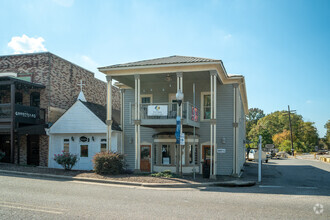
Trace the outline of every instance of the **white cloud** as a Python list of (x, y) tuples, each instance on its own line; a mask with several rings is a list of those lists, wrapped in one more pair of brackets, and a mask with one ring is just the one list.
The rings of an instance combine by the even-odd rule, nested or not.
[(224, 36), (224, 39), (227, 40), (231, 38), (233, 36), (230, 34), (228, 34)]
[(14, 50), (14, 54), (29, 53), (38, 52), (47, 51), (47, 50), (43, 44), (43, 43), (45, 40), (41, 37), (35, 38), (31, 37), (31, 38), (24, 34), (23, 33), (22, 37), (17, 36), (13, 37), (12, 38), (10, 42), (8, 43), (8, 47), (12, 48)]
[(311, 104), (312, 102), (312, 100), (308, 100), (307, 99), (306, 104)]
[(65, 7), (70, 7), (74, 4), (74, 0), (54, 0), (52, 1), (59, 5)]

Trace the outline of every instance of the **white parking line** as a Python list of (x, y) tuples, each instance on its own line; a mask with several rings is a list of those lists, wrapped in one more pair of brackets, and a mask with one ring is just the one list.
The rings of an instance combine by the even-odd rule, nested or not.
[(259, 185), (260, 188), (282, 188), (283, 186), (269, 185)]
[(298, 187), (296, 188), (303, 189), (318, 189), (318, 187), (310, 187), (300, 186), (302, 187)]

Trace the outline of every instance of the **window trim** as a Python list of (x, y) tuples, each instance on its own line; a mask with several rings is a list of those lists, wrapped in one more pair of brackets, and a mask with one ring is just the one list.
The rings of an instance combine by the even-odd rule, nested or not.
[(204, 96), (207, 95), (211, 95), (211, 92), (209, 91), (204, 91), (206, 92), (201, 92), (201, 115), (200, 120), (203, 121), (210, 121), (210, 119), (205, 119), (204, 116)]
[[(65, 138), (63, 138), (62, 141), (62, 150), (64, 153), (64, 144), (66, 143), (70, 144), (69, 145), (68, 153), (70, 153), (70, 147), (71, 143), (70, 145), (71, 142), (69, 137)], [(69, 141), (64, 141), (67, 140)]]
[(151, 102), (149, 103), (153, 103), (153, 94), (140, 94), (140, 104), (142, 104), (142, 98), (144, 98), (149, 97)]

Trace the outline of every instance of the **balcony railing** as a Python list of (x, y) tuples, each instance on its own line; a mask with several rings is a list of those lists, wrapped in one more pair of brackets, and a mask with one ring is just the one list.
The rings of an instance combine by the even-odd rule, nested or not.
[[(162, 125), (176, 125), (176, 119), (179, 108), (176, 102), (172, 103), (144, 103), (140, 104), (140, 111), (141, 125), (159, 126)], [(181, 104), (182, 110), (182, 114), (183, 124), (186, 125), (199, 127), (200, 116), (200, 112), (198, 108), (193, 106), (190, 102), (185, 102)], [(132, 111), (131, 118), (133, 122), (135, 118), (134, 113), (135, 106), (136, 105), (132, 104)]]
[[(15, 121), (20, 123), (31, 124), (41, 124), (45, 123), (45, 109), (42, 109), (37, 107), (20, 105), (19, 104), (15, 104)], [(9, 119), (12, 117), (11, 112), (11, 104), (0, 104), (0, 118), (5, 119)]]

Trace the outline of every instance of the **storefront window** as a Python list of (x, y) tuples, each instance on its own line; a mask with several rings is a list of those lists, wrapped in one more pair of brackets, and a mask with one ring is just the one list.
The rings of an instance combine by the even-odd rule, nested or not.
[(171, 163), (170, 145), (162, 145), (162, 164), (165, 165), (170, 165)]

